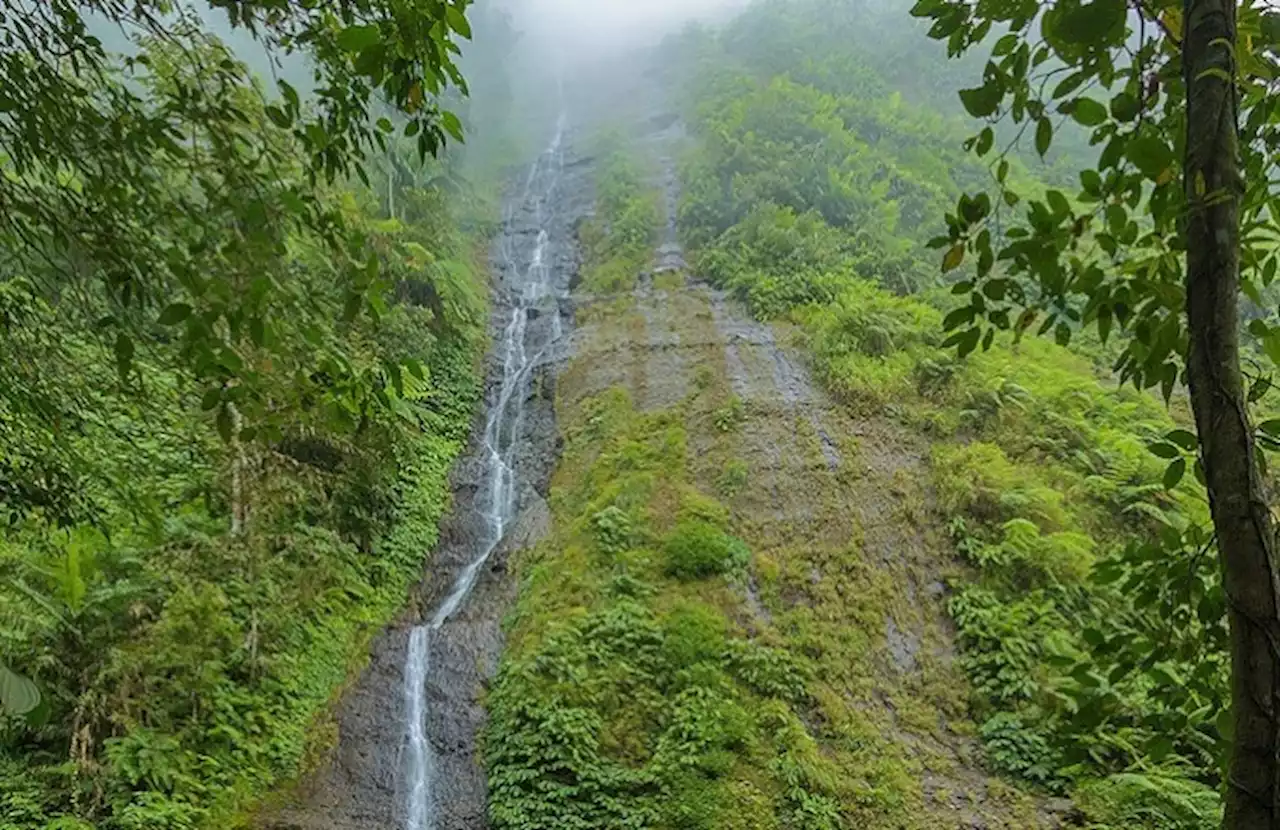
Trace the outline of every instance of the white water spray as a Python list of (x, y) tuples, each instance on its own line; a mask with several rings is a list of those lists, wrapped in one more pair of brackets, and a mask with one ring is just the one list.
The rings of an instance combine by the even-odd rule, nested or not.
[(431, 649), (434, 636), (458, 610), (471, 592), (484, 565), (501, 542), (518, 510), (519, 494), (516, 465), (523, 431), (524, 407), (533, 370), (562, 334), (558, 308), (551, 310), (551, 332), (534, 355), (528, 353), (530, 313), (555, 295), (548, 255), (551, 247), (548, 225), (564, 163), (563, 146), (565, 119), (562, 115), (552, 143), (532, 167), (519, 199), (513, 200), (506, 217), (509, 225), (517, 208), (530, 210), (538, 236), (526, 266), (522, 268), (510, 235), (504, 240), (502, 254), (509, 273), (515, 275), (510, 316), (503, 328), (498, 346), (502, 367), (502, 380), (486, 421), (482, 439), (483, 473), (486, 500), (482, 505), (486, 529), (473, 558), (457, 578), (448, 596), (443, 600), (428, 623), (412, 629), (405, 666), (407, 811), (406, 830), (434, 830), (438, 813), (435, 755), (426, 730), (427, 707), (426, 686), (431, 674)]

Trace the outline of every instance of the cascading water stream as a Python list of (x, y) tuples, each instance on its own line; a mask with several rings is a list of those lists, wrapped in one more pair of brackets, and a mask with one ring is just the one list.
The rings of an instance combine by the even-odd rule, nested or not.
[(411, 633), (405, 667), (407, 812), (405, 830), (434, 830), (438, 813), (435, 757), (427, 731), (428, 703), (425, 692), (431, 676), (431, 650), (434, 636), (454, 615), (473, 590), (483, 567), (502, 541), (519, 508), (520, 494), (517, 464), (523, 430), (524, 407), (534, 369), (563, 333), (558, 308), (550, 311), (550, 331), (530, 355), (530, 322), (543, 310), (539, 306), (556, 299), (549, 249), (551, 239), (548, 229), (555, 194), (564, 166), (563, 142), (566, 122), (562, 115), (552, 143), (532, 167), (520, 196), (509, 205), (506, 219), (509, 225), (517, 208), (530, 210), (538, 233), (526, 266), (522, 267), (511, 239), (505, 240), (502, 253), (508, 273), (516, 276), (510, 299), (510, 315), (501, 332), (498, 347), (501, 358), (501, 381), (486, 420), (481, 444), (483, 461), (482, 481), (487, 492), (481, 502), (487, 531), (476, 546), (475, 555), (456, 579), (451, 590), (426, 624), (415, 627)]

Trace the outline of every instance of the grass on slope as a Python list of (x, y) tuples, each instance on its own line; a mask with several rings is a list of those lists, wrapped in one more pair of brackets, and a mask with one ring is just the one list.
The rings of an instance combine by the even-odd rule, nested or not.
[[(795, 413), (775, 408), (777, 394), (745, 401), (732, 390), (711, 292), (668, 282), (649, 307), (633, 297), (598, 302), (586, 311), (578, 356), (557, 380), (558, 416), (565, 443), (550, 500), (556, 526), (551, 537), (514, 561), (521, 587), (501, 670), (487, 701), (492, 718), (484, 740), (496, 830), (621, 827), (836, 830), (859, 827), (943, 828), (963, 814), (1009, 828), (1031, 826), (1031, 804), (1012, 788), (971, 773), (962, 680), (946, 659), (941, 620), (911, 603), (906, 585), (926, 585), (919, 552), (883, 557), (880, 548), (905, 549), (928, 532), (924, 493), (905, 469), (876, 467), (875, 451), (861, 451), (850, 420), (841, 419), (846, 465), (832, 471), (813, 426)], [(652, 327), (676, 333), (689, 351), (687, 394), (670, 406), (641, 407), (655, 385), (673, 382), (650, 371)], [(859, 506), (893, 488), (903, 511), (891, 522), (865, 523)], [(895, 669), (885, 646), (890, 627), (917, 642), (912, 668)], [(783, 469), (771, 462), (770, 451), (783, 446), (787, 454)], [(946, 544), (934, 536), (919, 543), (935, 552)], [(764, 362), (754, 372), (771, 378)]]

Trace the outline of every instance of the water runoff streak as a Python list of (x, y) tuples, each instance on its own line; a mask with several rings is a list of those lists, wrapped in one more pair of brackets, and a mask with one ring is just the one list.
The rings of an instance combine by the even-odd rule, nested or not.
[[(428, 703), (425, 692), (432, 673), (431, 652), (433, 639), (468, 598), (484, 565), (501, 542), (519, 509), (518, 455), (522, 438), (524, 407), (534, 370), (563, 334), (558, 309), (543, 309), (548, 301), (555, 302), (556, 294), (551, 260), (549, 225), (554, 216), (556, 191), (564, 168), (565, 119), (561, 117), (550, 145), (532, 167), (518, 198), (512, 199), (507, 208), (506, 225), (511, 228), (517, 210), (529, 211), (537, 240), (525, 259), (516, 235), (508, 233), (499, 252), (515, 284), (509, 287), (510, 315), (502, 329), (496, 351), (501, 361), (501, 381), (487, 416), (482, 439), (482, 494), (479, 500), (486, 528), (471, 559), (429, 621), (412, 629), (404, 672), (407, 724), (406, 773), (407, 781), (406, 830), (434, 830), (438, 813), (436, 761), (427, 731)], [(544, 316), (550, 317), (549, 332), (531, 338), (530, 321)]]

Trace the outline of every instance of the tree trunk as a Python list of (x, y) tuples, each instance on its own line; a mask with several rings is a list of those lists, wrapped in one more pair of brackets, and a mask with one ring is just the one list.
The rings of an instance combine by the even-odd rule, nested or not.
[(1255, 455), (1252, 429), (1248, 416), (1239, 355), (1239, 207), (1241, 191), (1234, 57), (1236, 18), (1235, 0), (1185, 0), (1183, 59), (1188, 98), (1185, 173), (1187, 201), (1187, 306), (1190, 339), (1187, 372), (1228, 604), (1232, 666), (1232, 708), (1235, 726), (1229, 764), (1225, 827), (1231, 830), (1280, 830), (1280, 788), (1278, 784), (1280, 740), (1280, 659), (1280, 576), (1269, 509)]

